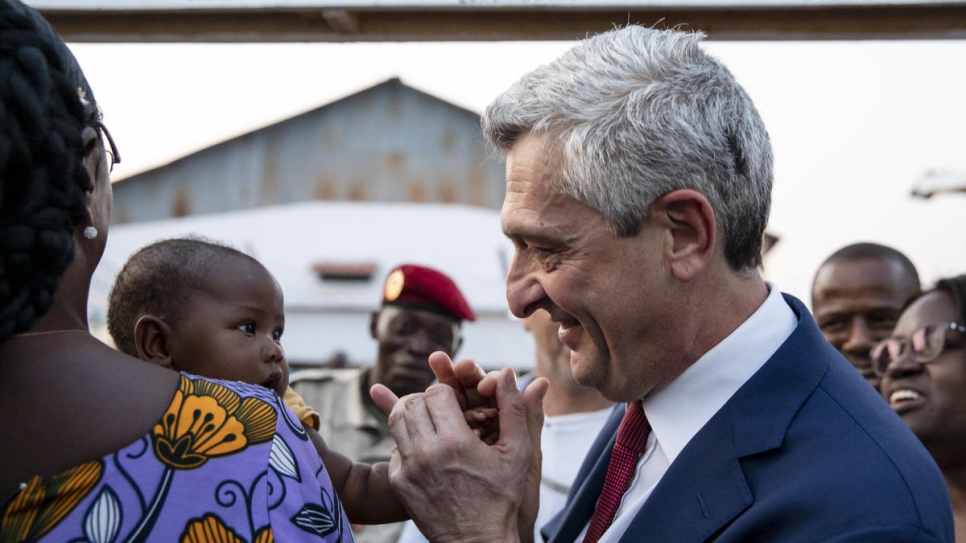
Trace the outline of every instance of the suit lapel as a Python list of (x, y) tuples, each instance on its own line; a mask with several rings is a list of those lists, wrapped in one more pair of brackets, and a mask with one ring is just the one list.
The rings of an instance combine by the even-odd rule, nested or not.
[(620, 541), (624, 543), (673, 541), (677, 543), (705, 542), (753, 504), (754, 498), (741, 463), (741, 458), (781, 447), (788, 428), (802, 404), (814, 391), (827, 369), (827, 362), (816, 364), (815, 345), (827, 346), (802, 303), (786, 294), (786, 299), (800, 321), (793, 333), (760, 370), (756, 372), (693, 438), (674, 461)]
[(702, 429), (700, 442), (693, 441), (697, 446), (688, 445), (671, 465), (622, 537), (620, 542), (665, 542), (686, 543), (703, 541), (751, 505), (753, 497), (733, 447), (731, 427), (727, 422), (723, 424), (709, 425)]

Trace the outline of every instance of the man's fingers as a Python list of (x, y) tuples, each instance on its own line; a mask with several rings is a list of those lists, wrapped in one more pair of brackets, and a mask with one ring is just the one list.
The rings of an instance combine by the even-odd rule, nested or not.
[[(449, 386), (433, 385), (428, 389), (424, 395), (425, 406), (437, 435), (450, 435), (457, 436), (470, 431), (457, 398), (457, 394)], [(462, 436), (464, 440), (467, 436)]]
[(523, 399), (527, 414), (527, 424), (532, 443), (539, 447), (542, 430), (544, 422), (543, 400), (549, 389), (550, 383), (546, 378), (540, 377), (531, 382), (523, 392)]
[(389, 424), (390, 432), (396, 444), (396, 450), (398, 454), (392, 456), (400, 455), (406, 457), (410, 456), (414, 446), (406, 420), (406, 412), (407, 406), (405, 401), (397, 401), (392, 411), (389, 415)]
[(489, 402), (482, 398), (476, 391), (477, 384), (485, 375), (482, 369), (472, 360), (466, 359), (460, 360), (454, 363), (447, 354), (439, 351), (431, 354), (428, 361), (438, 382), (452, 387), (457, 393), (457, 397), (462, 410), (478, 407), (488, 406)]
[(370, 395), (374, 403), (388, 416), (392, 411), (399, 398), (389, 389), (381, 384), (375, 384), (370, 389)]
[[(426, 392), (408, 395), (400, 399), (400, 406), (396, 408), (403, 412), (408, 439), (414, 444), (425, 442), (433, 442), (436, 438), (436, 426), (428, 409)], [(439, 386), (445, 390), (452, 390), (447, 387)], [(400, 451), (405, 455), (407, 451)]]
[(472, 360), (464, 359), (455, 363), (453, 367), (453, 371), (456, 377), (460, 382), (465, 395), (468, 408), (481, 407), (491, 406), (491, 402), (481, 396), (477, 390), (477, 385), (485, 376), (484, 371)]
[(532, 449), (527, 474), (527, 479), (518, 520), (521, 531), (521, 542), (525, 536), (529, 540), (533, 533), (533, 527), (539, 507), (539, 492), (542, 462), (541, 435), (544, 420), (543, 405), (543, 400), (549, 388), (549, 381), (544, 378), (537, 378), (527, 386), (523, 393), (523, 401), (526, 411), (526, 421)]
[(494, 393), (499, 411), (500, 437), (499, 442), (507, 439), (516, 440), (529, 439), (526, 408), (522, 401), (521, 395), (516, 383), (515, 375), (512, 369), (507, 367), (498, 372), (492, 373), (486, 377), (494, 383)]
[(453, 366), (453, 372), (460, 381), (464, 388), (475, 388), (481, 379), (485, 378), (485, 373), (473, 360), (467, 359), (463, 359), (456, 362)]
[[(491, 371), (482, 379), (481, 379), (477, 385), (477, 390), (482, 397), (492, 398), (496, 395), (497, 383), (500, 378), (501, 371)], [(515, 376), (514, 378), (514, 387), (515, 385)]]
[(458, 391), (462, 388), (459, 380), (454, 373), (454, 368), (451, 358), (445, 352), (437, 351), (429, 355), (428, 362), (436, 378), (439, 383), (448, 385)]

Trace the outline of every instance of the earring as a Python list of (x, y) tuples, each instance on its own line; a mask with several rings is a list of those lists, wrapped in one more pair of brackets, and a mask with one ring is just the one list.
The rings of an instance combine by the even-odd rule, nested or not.
[(84, 229), (83, 234), (86, 239), (93, 239), (97, 237), (98, 233), (97, 229), (93, 226), (89, 226)]

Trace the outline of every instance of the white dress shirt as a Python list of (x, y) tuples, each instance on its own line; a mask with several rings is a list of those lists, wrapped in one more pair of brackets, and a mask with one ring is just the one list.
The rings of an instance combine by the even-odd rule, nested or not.
[[(689, 442), (726, 402), (754, 375), (788, 338), (797, 326), (797, 318), (774, 285), (768, 281), (769, 294), (764, 303), (732, 333), (700, 358), (665, 388), (644, 398), (642, 404), (652, 430), (634, 476), (611, 525), (600, 539), (598, 543), (617, 542), (624, 533), (669, 467)], [(586, 526), (578, 541), (582, 540), (587, 531)]]

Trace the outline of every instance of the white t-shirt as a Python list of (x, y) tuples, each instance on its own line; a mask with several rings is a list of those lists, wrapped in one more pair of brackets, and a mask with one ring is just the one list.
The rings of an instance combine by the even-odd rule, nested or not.
[(535, 526), (535, 541), (542, 541), (539, 531), (543, 525), (564, 508), (570, 487), (591, 446), (611, 413), (612, 407), (598, 411), (546, 417), (541, 435), (542, 463), (542, 478), (540, 490), (540, 507)]

